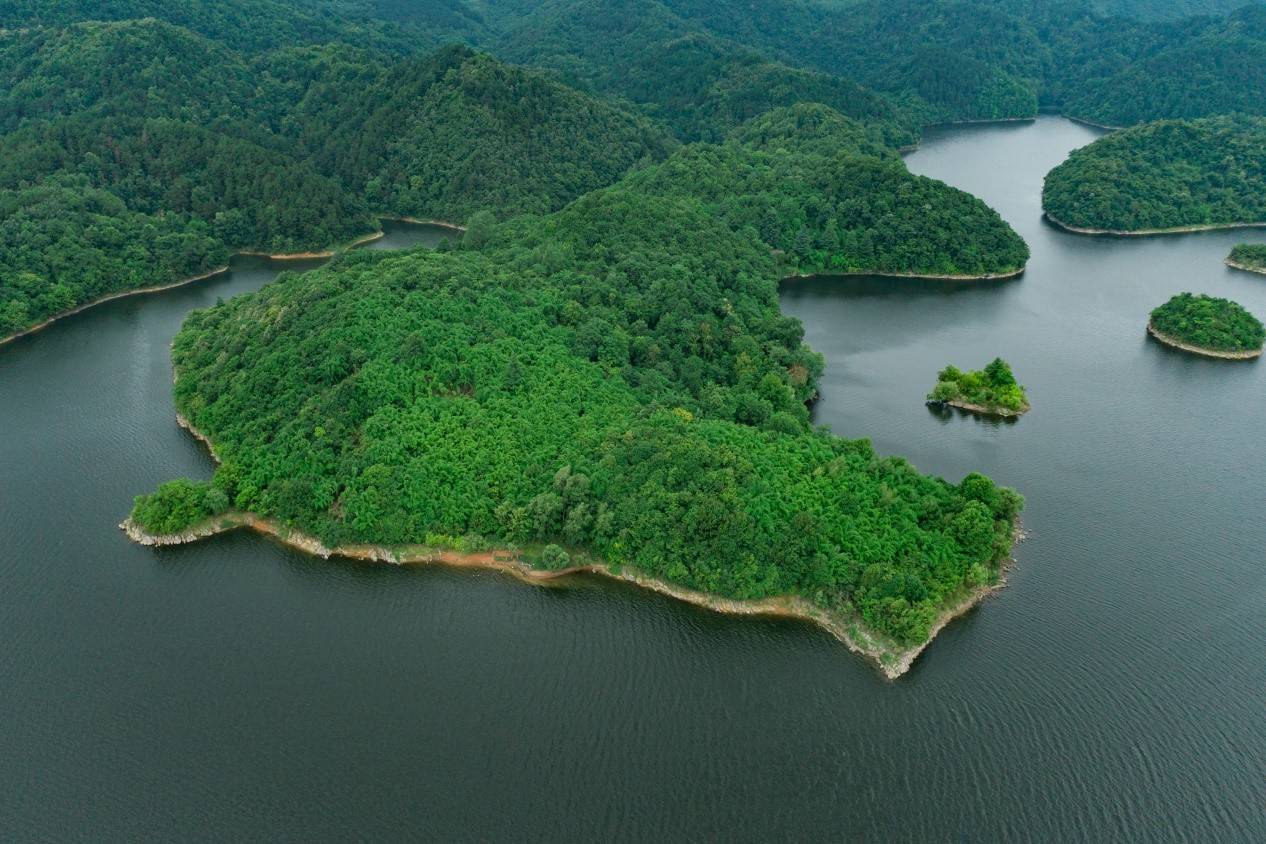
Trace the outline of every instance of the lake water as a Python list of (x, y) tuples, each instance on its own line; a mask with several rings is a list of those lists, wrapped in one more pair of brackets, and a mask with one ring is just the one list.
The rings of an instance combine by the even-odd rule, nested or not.
[[(1146, 312), (1182, 289), (1228, 296), (1266, 317), (1266, 279), (1222, 267), (1231, 245), (1266, 233), (1217, 233), (1147, 240), (1097, 240), (1061, 233), (1040, 220), (1041, 176), (1095, 133), (1058, 118), (936, 131), (908, 165), (978, 194), (1000, 211), (1034, 249), (1027, 275), (1014, 281), (971, 285), (867, 279), (794, 281), (782, 299), (829, 361), (816, 420), (953, 479), (979, 469), (1025, 493), (1029, 530), (1006, 590), (944, 631), (907, 676), (892, 684), (824, 633), (803, 623), (722, 617), (620, 584), (581, 578), (565, 589), (538, 589), (492, 573), (319, 561), (244, 532), (159, 552), (132, 545), (116, 528), (134, 496), (175, 475), (209, 476), (210, 459), (173, 421), (169, 343), (187, 311), (266, 284), (277, 265), (241, 260), (227, 276), (160, 294), (114, 301), (0, 349), (0, 783), (3, 838), (403, 838), (665, 839), (1266, 840), (1266, 365), (1189, 357), (1145, 338)], [(921, 399), (945, 363), (976, 367), (1002, 354), (1028, 388), (1034, 411), (1013, 425), (929, 412)], [(436, 241), (439, 233), (395, 227), (378, 248)]]

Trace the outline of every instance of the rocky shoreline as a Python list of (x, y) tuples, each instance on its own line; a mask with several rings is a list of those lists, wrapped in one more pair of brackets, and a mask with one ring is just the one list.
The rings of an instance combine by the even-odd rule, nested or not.
[(0, 338), (0, 346), (25, 336), (39, 332), (57, 321), (74, 315), (110, 301), (129, 297), (156, 293), (180, 287), (221, 275), (229, 271), (230, 266), (224, 265), (204, 273), (166, 284), (115, 292), (95, 299), (54, 315), (37, 324)]
[(1266, 275), (1266, 266), (1251, 266), (1240, 263), (1227, 258), (1224, 262), (1228, 267), (1242, 271), (1257, 274)]
[(1245, 360), (1258, 358), (1264, 354), (1262, 349), (1239, 352), (1214, 350), (1185, 343), (1178, 339), (1158, 331), (1150, 321), (1147, 327), (1147, 332), (1158, 341), (1168, 346), (1192, 353), (1208, 357), (1232, 360)]
[[(555, 570), (534, 569), (509, 549), (480, 552), (460, 552), (448, 549), (414, 546), (351, 545), (328, 548), (316, 539), (254, 514), (230, 512), (176, 534), (150, 535), (129, 518), (119, 525), (132, 541), (151, 547), (165, 547), (192, 543), (236, 529), (247, 528), (273, 538), (290, 547), (324, 559), (339, 557), (353, 560), (404, 565), (436, 564), (499, 571), (532, 585), (556, 585), (564, 578), (577, 575), (594, 575), (624, 581), (684, 602), (724, 614), (772, 617), (806, 621), (823, 628), (852, 651), (868, 659), (889, 681), (903, 676), (944, 627), (1006, 585), (1005, 568), (997, 582), (975, 587), (939, 614), (924, 642), (903, 648), (867, 630), (859, 617), (833, 613), (795, 595), (753, 600), (730, 599), (693, 590), (641, 574), (626, 567), (616, 570), (605, 564), (592, 563)], [(1017, 525), (1015, 536), (1017, 542), (1026, 537)]]
[[(156, 535), (147, 532), (129, 518), (119, 525), (132, 541), (152, 548), (187, 544), (240, 528), (249, 528), (299, 550), (325, 559), (332, 557), (404, 565), (436, 564), (487, 569), (505, 573), (533, 585), (549, 585), (569, 575), (590, 574), (625, 581), (693, 605), (728, 614), (777, 617), (811, 622), (826, 630), (849, 649), (871, 661), (889, 681), (901, 677), (948, 623), (969, 611), (1006, 584), (1006, 571), (1014, 559), (1004, 561), (997, 582), (972, 588), (937, 616), (925, 641), (911, 647), (900, 646), (866, 629), (860, 617), (828, 611), (801, 597), (791, 595), (755, 600), (734, 600), (690, 589), (647, 576), (627, 567), (615, 569), (605, 563), (592, 563), (555, 570), (534, 569), (511, 549), (471, 552), (421, 546), (350, 545), (328, 548), (317, 539), (253, 513), (229, 512), (176, 534)], [(210, 440), (178, 412), (176, 422), (206, 446), (214, 460), (220, 461)], [(1026, 535), (1017, 520), (1012, 541), (1022, 542)]]
[(1083, 227), (1079, 227), (1061, 221), (1045, 211), (1044, 218), (1059, 228), (1072, 233), (1093, 236), (1118, 237), (1141, 237), (1190, 233), (1209, 231), (1254, 228), (1266, 228), (1266, 222), (1244, 222), (1217, 224), (1206, 224), (1165, 228), (1130, 230), (1119, 230)]
[(1012, 410), (1008, 408), (986, 406), (958, 400), (948, 400), (940, 404), (950, 406), (981, 415), (1005, 418), (1018, 418), (1031, 410), (1031, 406), (1027, 405), (1019, 410)]
[(998, 273), (988, 273), (972, 275), (968, 274), (961, 275), (867, 270), (861, 271), (835, 272), (795, 273), (780, 276), (780, 282), (792, 281), (798, 279), (868, 277), (969, 282), (1013, 279), (1019, 277), (1027, 270), (1023, 266), (1015, 270)]

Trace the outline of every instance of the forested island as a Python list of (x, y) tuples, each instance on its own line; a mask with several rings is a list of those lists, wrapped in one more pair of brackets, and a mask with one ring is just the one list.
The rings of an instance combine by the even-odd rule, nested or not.
[(1266, 224), (1266, 119), (1241, 116), (1228, 116), (1189, 121), (1162, 121), (1110, 134), (1071, 154), (1067, 160), (1048, 174), (1043, 191), (1043, 207), (1051, 221), (1076, 232), (1096, 234), (1148, 234)]
[(1151, 312), (1148, 328), (1150, 333), (1159, 340), (1174, 347), (1208, 356), (1238, 359), (1258, 357), (1262, 354), (1266, 332), (1261, 321), (1240, 305), (1227, 299), (1182, 292)]
[(1229, 266), (1245, 271), (1266, 274), (1266, 244), (1239, 244), (1233, 248), (1226, 261)]
[(982, 370), (963, 371), (951, 365), (939, 372), (936, 385), (927, 397), (927, 404), (940, 407), (951, 406), (979, 414), (1006, 417), (1018, 417), (1031, 409), (1025, 389), (1016, 380), (1009, 364), (1000, 358), (996, 358)]

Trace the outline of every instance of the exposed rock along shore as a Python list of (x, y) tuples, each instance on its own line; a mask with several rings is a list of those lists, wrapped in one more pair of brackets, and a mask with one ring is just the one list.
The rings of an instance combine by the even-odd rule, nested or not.
[(1224, 262), (1227, 266), (1241, 271), (1259, 274), (1266, 275), (1266, 266), (1251, 266), (1240, 263), (1227, 258)]
[(1057, 219), (1048, 212), (1044, 212), (1045, 218), (1055, 226), (1072, 233), (1096, 236), (1119, 237), (1140, 237), (1189, 233), (1208, 231), (1253, 228), (1266, 228), (1266, 222), (1241, 222), (1217, 224), (1205, 224), (1164, 228), (1129, 230), (1120, 230), (1074, 226)]
[(1157, 340), (1169, 346), (1185, 351), (1209, 357), (1233, 360), (1245, 360), (1257, 358), (1263, 355), (1263, 349), (1244, 351), (1224, 351), (1206, 348), (1186, 343), (1176, 338), (1161, 332), (1149, 321), (1147, 328), (1148, 332)]
[[(306, 553), (326, 559), (335, 556), (358, 560), (397, 564), (435, 564), (488, 569), (503, 572), (533, 585), (548, 585), (570, 575), (593, 574), (629, 582), (691, 604), (727, 614), (767, 616), (809, 621), (825, 629), (852, 651), (867, 658), (890, 680), (903, 676), (946, 624), (967, 612), (1005, 585), (1006, 564), (997, 582), (973, 588), (939, 614), (924, 642), (903, 648), (867, 630), (859, 617), (828, 611), (799, 596), (784, 596), (755, 600), (735, 600), (694, 590), (649, 577), (626, 567), (614, 568), (604, 563), (591, 563), (558, 570), (542, 570), (531, 567), (510, 549), (475, 552), (463, 552), (419, 546), (349, 545), (330, 548), (314, 538), (252, 513), (230, 512), (176, 534), (151, 535), (129, 518), (119, 526), (135, 543), (156, 547), (187, 544), (238, 528), (250, 528)], [(207, 446), (214, 460), (219, 460), (211, 441), (179, 413), (176, 422)], [(1027, 537), (1017, 521), (1013, 540), (1020, 542)]]

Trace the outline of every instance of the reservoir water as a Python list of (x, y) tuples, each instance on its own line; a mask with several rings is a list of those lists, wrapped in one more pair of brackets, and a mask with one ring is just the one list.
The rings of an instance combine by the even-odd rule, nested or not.
[[(582, 578), (561, 589), (533, 588), (497, 574), (318, 560), (244, 532), (161, 552), (131, 545), (116, 527), (134, 496), (175, 475), (209, 476), (210, 458), (173, 420), (169, 343), (187, 311), (267, 284), (278, 265), (240, 260), (228, 276), (154, 295), (113, 301), (0, 349), (0, 820), (5, 840), (443, 837), (458, 840), (756, 840), (1266, 840), (1266, 363), (1213, 361), (1167, 349), (1145, 337), (1146, 312), (1182, 289), (1228, 296), (1266, 317), (1266, 278), (1228, 270), (1220, 262), (1236, 241), (1266, 241), (1266, 232), (1211, 233), (1143, 240), (1091, 239), (1059, 232), (1040, 219), (1042, 175), (1096, 133), (1059, 118), (933, 131), (909, 167), (976, 193), (1000, 211), (1034, 250), (1027, 274), (1015, 281), (968, 284), (867, 279), (807, 279), (785, 285), (782, 302), (828, 361), (816, 420), (953, 479), (979, 469), (1025, 493), (1028, 530), (1007, 589), (944, 631), (907, 676), (892, 684), (822, 631), (800, 623), (722, 617), (626, 586)], [(931, 412), (921, 402), (941, 366), (979, 367), (998, 354), (1010, 360), (1035, 409), (1011, 425)], [(396, 227), (376, 248), (437, 241), (439, 232)]]

